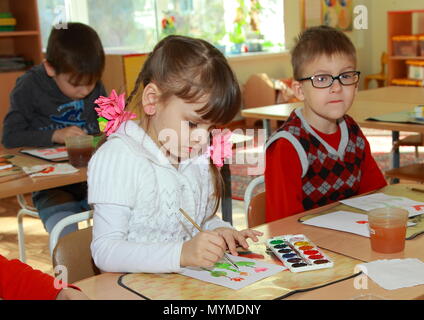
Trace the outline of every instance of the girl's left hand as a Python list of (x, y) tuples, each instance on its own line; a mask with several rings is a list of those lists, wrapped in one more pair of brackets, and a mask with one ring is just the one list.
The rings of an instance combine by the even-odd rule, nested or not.
[(214, 229), (214, 231), (224, 238), (225, 241), (231, 254), (237, 256), (238, 254), (236, 247), (236, 240), (244, 249), (248, 249), (249, 246), (245, 238), (250, 238), (255, 242), (259, 242), (257, 236), (262, 236), (264, 233), (251, 229), (247, 229), (240, 231), (230, 228), (224, 228), (222, 227)]

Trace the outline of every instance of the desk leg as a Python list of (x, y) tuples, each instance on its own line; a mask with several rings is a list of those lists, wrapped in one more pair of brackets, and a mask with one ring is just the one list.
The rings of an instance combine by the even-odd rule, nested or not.
[(263, 127), (265, 131), (266, 137), (265, 136), (265, 141), (267, 141), (269, 137), (270, 137), (272, 132), (271, 131), (271, 121), (268, 119), (264, 119), (262, 120), (263, 124)]
[(230, 165), (225, 163), (221, 169), (221, 174), (224, 184), (224, 193), (222, 199), (221, 207), (222, 211), (222, 216), (224, 221), (228, 222), (232, 225), (233, 224), (232, 219), (232, 199), (231, 180), (231, 176)]
[[(399, 148), (393, 148), (392, 157), (392, 167), (393, 169), (401, 167), (400, 166), (400, 155)], [(394, 145), (398, 140), (399, 142), (399, 131), (392, 131), (392, 145)], [(397, 178), (393, 178), (391, 182), (393, 184), (399, 183), (399, 179)]]

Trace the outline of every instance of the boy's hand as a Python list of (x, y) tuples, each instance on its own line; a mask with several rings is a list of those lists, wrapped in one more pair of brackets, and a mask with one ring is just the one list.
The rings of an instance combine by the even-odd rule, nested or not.
[(237, 256), (238, 254), (236, 247), (236, 240), (244, 249), (248, 249), (249, 246), (245, 238), (250, 238), (255, 242), (259, 242), (257, 236), (262, 236), (264, 233), (254, 230), (250, 229), (246, 229), (241, 231), (238, 231), (234, 229), (228, 228), (217, 228), (213, 230), (218, 233), (225, 241), (231, 254)]
[(182, 249), (180, 260), (180, 266), (183, 267), (191, 266), (196, 267), (211, 267), (223, 257), (226, 247), (224, 239), (214, 231), (203, 231), (205, 232), (200, 232), (194, 237), (191, 240), (184, 242)]
[(80, 128), (76, 126), (71, 126), (61, 129), (55, 130), (52, 136), (52, 142), (60, 144), (64, 144), (65, 142), (65, 138), (72, 136), (86, 135), (86, 133)]

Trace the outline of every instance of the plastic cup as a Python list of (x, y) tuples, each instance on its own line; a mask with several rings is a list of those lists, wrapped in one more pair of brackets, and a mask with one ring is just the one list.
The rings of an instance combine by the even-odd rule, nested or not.
[(93, 136), (89, 135), (83, 135), (81, 136), (73, 136), (65, 138), (65, 143), (67, 150), (70, 164), (76, 167), (86, 167), (92, 155), (94, 150), (93, 143)]
[(382, 208), (371, 210), (368, 214), (369, 225), (370, 233), (371, 247), (373, 251), (381, 253), (395, 253), (403, 251), (405, 246), (405, 240), (407, 223), (409, 212), (403, 209), (392, 207)]

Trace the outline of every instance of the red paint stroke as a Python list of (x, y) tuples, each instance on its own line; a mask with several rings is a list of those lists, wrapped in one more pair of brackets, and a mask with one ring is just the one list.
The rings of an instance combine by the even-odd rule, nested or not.
[(252, 252), (248, 253), (240, 253), (239, 251), (239, 256), (253, 259), (263, 259), (265, 258), (264, 255), (258, 254)]
[(366, 224), (369, 222), (367, 221), (356, 221), (357, 224)]
[(234, 281), (239, 282), (244, 280), (246, 279), (239, 277), (241, 278), (230, 278), (231, 281)]
[(56, 169), (53, 167), (48, 167), (43, 170), (39, 172), (41, 173), (46, 174), (54, 171)]
[(264, 272), (268, 270), (268, 268), (262, 268), (258, 267), (253, 270), (257, 273), (262, 272)]
[(412, 207), (417, 211), (422, 211), (424, 209), (424, 205), (417, 205)]

